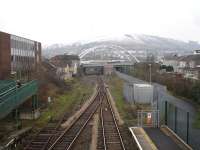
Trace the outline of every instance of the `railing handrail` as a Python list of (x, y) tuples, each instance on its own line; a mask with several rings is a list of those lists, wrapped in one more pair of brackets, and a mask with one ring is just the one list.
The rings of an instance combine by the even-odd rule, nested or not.
[(0, 99), (5, 95), (7, 95), (9, 93), (11, 93), (9, 92), (13, 90), (17, 87), (15, 86), (1, 93), (0, 94)]
[[(5, 90), (3, 89), (7, 90), (7, 88), (15, 86), (17, 84), (13, 81), (6, 84), (3, 84), (3, 86), (0, 86), (0, 92), (3, 90)], [(1, 85), (1, 84), (0, 83), (0, 85)], [(5, 91), (3, 91), (3, 92), (4, 92)]]
[(0, 118), (4, 117), (15, 108), (17, 107), (30, 97), (35, 94), (36, 94), (36, 93), (38, 89), (37, 82), (38, 81), (34, 80), (21, 86), (20, 88), (16, 88), (16, 90), (14, 90), (1, 97), (1, 99), (3, 99), (2, 103), (1, 101), (0, 104)]
[[(12, 92), (7, 92), (7, 93), (0, 97), (0, 99), (2, 99), (6, 96), (9, 95), (13, 95), (11, 94), (16, 93), (16, 91), (20, 90), (30, 85), (31, 85), (31, 84), (36, 82), (36, 80), (34, 80), (29, 82), (25, 84), (24, 83), (21, 87), (17, 88), (15, 85), (15, 90), (11, 91)], [(14, 88), (13, 87), (13, 89), (14, 89)], [(0, 95), (1, 95), (1, 94), (0, 93)]]

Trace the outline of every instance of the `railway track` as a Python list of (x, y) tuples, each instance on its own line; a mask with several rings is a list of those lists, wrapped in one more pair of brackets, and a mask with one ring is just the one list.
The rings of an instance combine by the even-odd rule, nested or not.
[(99, 80), (98, 92), (96, 96), (93, 101), (87, 108), (73, 124), (70, 128), (63, 130), (60, 126), (61, 122), (63, 122), (63, 119), (61, 120), (57, 123), (53, 123), (42, 130), (38, 137), (29, 144), (25, 149), (28, 150), (68, 150), (73, 149), (74, 144), (78, 141), (81, 134), (98, 109), (100, 110), (101, 125), (99, 127), (100, 130), (99, 133), (97, 149), (100, 150), (104, 149), (105, 150), (109, 150), (113, 149), (118, 150), (125, 150), (125, 149), (115, 117), (107, 96), (103, 81)]
[(66, 114), (61, 118), (63, 119), (57, 120), (53, 120), (48, 123), (46, 127), (45, 127), (32, 139), (26, 139), (23, 143), (27, 146), (23, 149), (26, 150), (45, 150), (48, 145), (50, 140), (52, 139), (55, 134), (58, 129), (59, 131), (59, 128), (60, 124), (68, 118), (68, 114)]
[(99, 150), (125, 150), (125, 147), (122, 138), (114, 113), (111, 105), (106, 94), (105, 95), (103, 98), (100, 111), (100, 123), (101, 125), (99, 127), (99, 134), (97, 148)]
[(96, 111), (100, 104), (100, 100), (98, 95), (95, 100), (90, 106), (80, 117), (73, 125), (72, 127), (65, 131), (60, 135), (55, 138), (57, 140), (50, 146), (49, 150), (60, 149), (65, 150), (69, 150), (73, 145), (75, 141), (81, 133), (89, 121), (92, 117), (93, 115)]

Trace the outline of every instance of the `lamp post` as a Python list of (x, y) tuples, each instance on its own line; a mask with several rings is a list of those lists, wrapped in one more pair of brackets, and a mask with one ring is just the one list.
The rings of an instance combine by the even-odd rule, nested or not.
[(149, 64), (149, 72), (150, 70), (149, 75), (149, 81), (151, 85), (152, 80), (151, 82), (152, 78), (151, 80), (151, 64)]

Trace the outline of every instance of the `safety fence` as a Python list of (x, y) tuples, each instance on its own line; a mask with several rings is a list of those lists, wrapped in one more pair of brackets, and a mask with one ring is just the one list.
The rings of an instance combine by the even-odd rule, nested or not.
[(166, 93), (161, 96), (161, 98), (159, 95), (158, 99), (157, 104), (158, 102), (158, 108), (160, 112), (160, 117), (161, 123), (166, 125), (171, 129), (188, 144), (195, 149), (200, 149), (200, 138), (199, 140), (200, 133), (200, 129), (199, 129), (194, 126), (194, 122), (196, 118), (196, 113), (192, 111), (190, 111), (190, 109), (186, 107), (179, 107), (179, 105), (169, 101), (169, 98), (173, 96), (170, 95), (170, 96)]
[(27, 100), (27, 99), (36, 94), (38, 90), (38, 85), (36, 80), (29, 82), (25, 84), (24, 84), (18, 88), (15, 86), (16, 87), (12, 90), (8, 92), (1, 96), (0, 97), (0, 119), (4, 117), (9, 114), (12, 110), (16, 108), (21, 104)]
[[(159, 116), (160, 124), (165, 124), (171, 129), (180, 137), (194, 149), (199, 150), (200, 150), (200, 129), (196, 128), (194, 124), (197, 117), (197, 114), (193, 106), (192, 106), (180, 98), (178, 98), (170, 94), (166, 89), (166, 87), (158, 84), (153, 83), (154, 87), (154, 104), (153, 109), (158, 110), (159, 110)], [(145, 83), (145, 82), (124, 74), (118, 73), (117, 71), (117, 75), (125, 81), (123, 87), (123, 94), (125, 99), (129, 102), (133, 103), (133, 84), (136, 83)]]

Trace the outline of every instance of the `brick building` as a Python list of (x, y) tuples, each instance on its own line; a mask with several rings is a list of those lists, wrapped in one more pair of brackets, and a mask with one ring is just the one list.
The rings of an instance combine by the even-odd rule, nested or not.
[(40, 65), (41, 59), (41, 43), (36, 41), (30, 40), (25, 38), (10, 34), (6, 33), (0, 31), (0, 80), (9, 79), (12, 75), (16, 79), (25, 80), (25, 81), (29, 80), (33, 78), (34, 74), (38, 69)]

